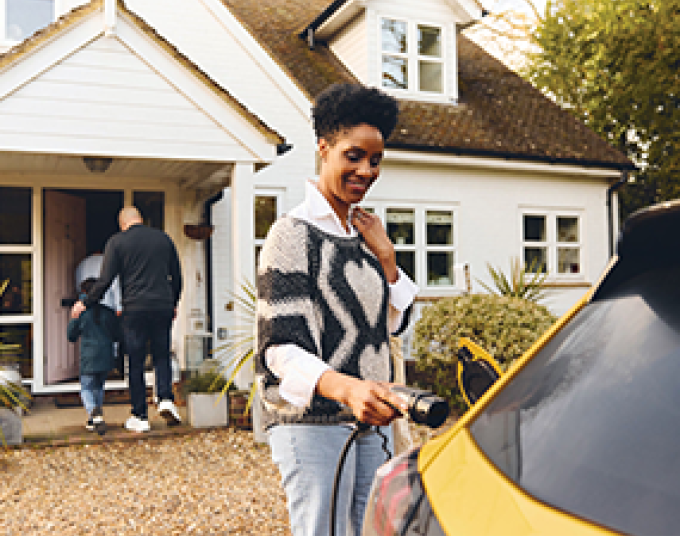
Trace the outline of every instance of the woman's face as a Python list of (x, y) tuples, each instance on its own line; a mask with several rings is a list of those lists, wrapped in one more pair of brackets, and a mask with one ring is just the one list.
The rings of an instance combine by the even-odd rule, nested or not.
[(370, 187), (377, 178), (379, 174), (380, 163), (383, 157), (384, 141), (380, 132), (377, 128), (364, 124), (340, 131), (332, 145), (322, 137), (319, 142), (319, 150), (321, 162), (319, 189), (343, 223), (347, 218), (350, 205), (358, 203), (362, 200)]

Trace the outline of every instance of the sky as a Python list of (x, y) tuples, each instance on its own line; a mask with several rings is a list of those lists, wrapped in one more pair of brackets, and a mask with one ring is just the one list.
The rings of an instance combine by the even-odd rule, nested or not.
[[(491, 54), (514, 70), (520, 70), (525, 63), (527, 53), (533, 49), (525, 39), (507, 39), (488, 29), (489, 26), (503, 29), (502, 22), (497, 21), (491, 17), (487, 17), (481, 24), (476, 25), (465, 31), (465, 35), (471, 39)], [(527, 3), (527, 0), (481, 0), (482, 4), (492, 13), (501, 13), (505, 11), (516, 11), (526, 15), (533, 19), (533, 11)], [(545, 9), (546, 0), (531, 0), (540, 12)]]
[[(528, 8), (525, 0), (481, 0), (484, 6), (491, 11), (495, 12), (510, 9), (521, 11), (526, 11), (530, 8)], [(545, 8), (546, 0), (534, 0), (534, 3), (541, 11)]]

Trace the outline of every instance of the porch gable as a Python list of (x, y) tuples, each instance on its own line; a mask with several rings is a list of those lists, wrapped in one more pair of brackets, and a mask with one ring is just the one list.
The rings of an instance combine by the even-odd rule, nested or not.
[(174, 53), (171, 45), (148, 28), (144, 22), (119, 3), (115, 31), (108, 28), (102, 8), (75, 17), (71, 25), (61, 21), (36, 39), (39, 43), (0, 57), (0, 151), (142, 158), (267, 164), (276, 157), (276, 145), (284, 139), (250, 112), (179, 53)]

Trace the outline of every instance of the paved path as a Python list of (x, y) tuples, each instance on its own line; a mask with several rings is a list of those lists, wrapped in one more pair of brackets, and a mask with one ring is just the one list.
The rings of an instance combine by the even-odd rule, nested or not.
[[(97, 439), (98, 435), (85, 431), (86, 411), (81, 407), (74, 407), (58, 408), (52, 403), (46, 404), (34, 404), (29, 413), (22, 417), (24, 439), (27, 444), (38, 444), (47, 442), (53, 444), (70, 443), (80, 443)], [(101, 440), (113, 440), (132, 436), (136, 438), (139, 434), (126, 431), (123, 427), (124, 422), (130, 415), (130, 404), (110, 404), (104, 406), (104, 415), (107, 426), (107, 433)], [(149, 406), (149, 414), (151, 429), (150, 437), (188, 433), (193, 430), (186, 425), (168, 428), (165, 422), (157, 413), (154, 407)], [(186, 422), (186, 408), (178, 407), (179, 414)]]

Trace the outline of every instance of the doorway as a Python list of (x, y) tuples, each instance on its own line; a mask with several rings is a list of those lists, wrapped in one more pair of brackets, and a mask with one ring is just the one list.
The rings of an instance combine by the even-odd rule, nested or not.
[(66, 336), (66, 330), (70, 315), (70, 307), (79, 294), (76, 285), (76, 269), (82, 260), (96, 253), (103, 253), (104, 247), (109, 238), (118, 231), (117, 216), (124, 203), (124, 193), (120, 191), (45, 189), (43, 198), (44, 276), (44, 320), (45, 326), (44, 361), (45, 385), (54, 385), (79, 381), (79, 356), (76, 344), (69, 343)]

